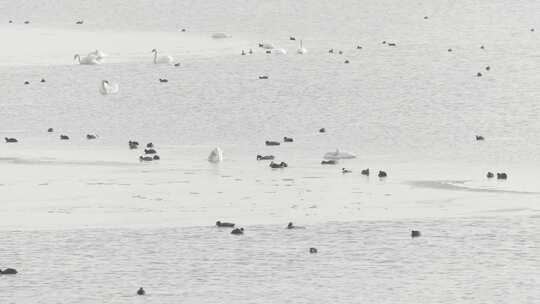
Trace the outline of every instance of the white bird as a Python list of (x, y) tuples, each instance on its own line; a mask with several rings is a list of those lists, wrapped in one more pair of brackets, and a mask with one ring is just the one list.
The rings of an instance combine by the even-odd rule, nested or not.
[(106, 57), (108, 56), (108, 55), (96, 49), (95, 51), (89, 53), (88, 56), (92, 56), (96, 57), (97, 60), (100, 61)]
[(172, 57), (168, 55), (163, 55), (159, 57), (158, 58), (158, 53), (156, 49), (151, 50), (154, 54), (154, 64), (170, 64), (174, 61), (173, 57)]
[(307, 53), (307, 49), (303, 47), (302, 42), (302, 40), (300, 40), (300, 47), (297, 51), (298, 54), (303, 54)]
[(222, 161), (223, 161), (223, 151), (218, 147), (217, 147), (213, 149), (208, 157), (208, 161), (212, 163), (218, 163)]
[(81, 58), (79, 54), (75, 54), (77, 55), (74, 55), (74, 60), (78, 60), (78, 63), (84, 65), (96, 65), (101, 63), (97, 58), (96, 56), (90, 55), (86, 56)]
[(119, 91), (119, 87), (117, 83), (111, 83), (107, 80), (103, 80), (100, 87), (100, 93), (103, 95), (115, 94)]

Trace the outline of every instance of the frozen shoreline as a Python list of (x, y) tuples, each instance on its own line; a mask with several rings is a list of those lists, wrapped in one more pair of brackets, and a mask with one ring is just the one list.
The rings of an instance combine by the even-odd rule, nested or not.
[(486, 180), (480, 168), (455, 167), (449, 164), (434, 171), (430, 165), (422, 167), (418, 164), (387, 164), (389, 178), (365, 177), (359, 173), (369, 159), (345, 161), (342, 165), (354, 170), (352, 174), (344, 175), (340, 173), (340, 166), (321, 166), (315, 158), (300, 158), (290, 162), (291, 166), (283, 170), (271, 170), (265, 161), (256, 161), (249, 155), (232, 151), (225, 146), (226, 160), (218, 165), (211, 164), (204, 158), (211, 147), (193, 147), (167, 146), (158, 148), (162, 160), (156, 163), (143, 164), (136, 161), (141, 151), (131, 151), (126, 148), (102, 147), (87, 145), (51, 149), (40, 147), (39, 151), (12, 146), (0, 156), (0, 164), (9, 175), (0, 180), (1, 199), (0, 212), (4, 215), (0, 230), (42, 230), (102, 228), (142, 228), (210, 226), (217, 220), (233, 221), (241, 225), (283, 225), (290, 221), (304, 225), (328, 222), (387, 221), (408, 221), (444, 218), (467, 218), (490, 217), (496, 215), (533, 215), (539, 213), (535, 202), (540, 194), (534, 191), (536, 184), (518, 176), (528, 171), (516, 166), (509, 181)]

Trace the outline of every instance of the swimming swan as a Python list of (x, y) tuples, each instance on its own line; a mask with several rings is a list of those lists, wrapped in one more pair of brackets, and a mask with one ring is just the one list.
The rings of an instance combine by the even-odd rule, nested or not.
[(307, 53), (307, 49), (303, 47), (302, 42), (302, 40), (300, 40), (300, 47), (297, 51), (298, 54), (303, 54)]
[(119, 85), (116, 83), (111, 83), (107, 80), (103, 80), (101, 83), (100, 89), (100, 93), (103, 95), (116, 94), (119, 90)]
[(154, 54), (154, 64), (170, 64), (174, 61), (173, 57), (172, 57), (168, 55), (163, 55), (159, 57), (158, 58), (158, 53), (156, 49), (151, 50)]
[(79, 54), (75, 54), (74, 56), (74, 60), (78, 60), (78, 63), (82, 65), (96, 65), (101, 63), (100, 60), (98, 60), (96, 56), (90, 55), (86, 56), (81, 58)]
[(95, 51), (89, 53), (88, 56), (93, 56), (99, 61), (100, 61), (106, 57), (108, 56), (108, 55), (96, 49)]

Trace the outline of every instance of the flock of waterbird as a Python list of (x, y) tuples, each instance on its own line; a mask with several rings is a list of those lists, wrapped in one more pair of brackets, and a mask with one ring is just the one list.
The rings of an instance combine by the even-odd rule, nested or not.
[[(107, 55), (98, 50), (88, 53), (85, 57), (75, 53), (74, 58), (78, 64), (85, 65), (97, 65), (101, 64)], [(356, 157), (352, 154), (337, 150), (334, 152), (329, 152), (324, 155), (321, 165), (336, 165), (340, 159), (348, 159)], [(146, 144), (145, 153), (138, 158), (142, 162), (147, 162), (160, 160), (152, 142)], [(159, 55), (157, 49), (153, 49), (153, 63), (180, 66), (180, 62), (174, 63), (174, 58), (169, 55)], [(114, 94), (118, 92), (119, 88), (118, 84), (109, 82), (108, 80), (102, 80), (100, 88), (100, 93), (104, 95)], [(274, 162), (275, 155), (256, 155), (257, 161), (267, 160), (271, 160), (269, 167), (275, 169), (282, 169), (288, 167), (288, 163), (282, 162), (278, 163)], [(264, 50), (266, 54), (288, 54), (285, 49), (276, 47), (270, 43), (259, 43), (258, 47)], [(230, 233), (234, 235), (244, 235), (244, 228), (235, 228), (235, 223), (217, 221), (216, 226), (220, 228), (233, 228)], [(217, 148), (212, 151), (209, 161), (214, 162), (219, 162), (222, 158), (220, 149)], [(17, 270), (12, 268), (8, 268), (2, 271), (0, 268), (0, 275), (17, 274)], [(302, 39), (300, 41), (299, 47), (296, 51), (297, 54), (306, 54), (308, 51), (303, 45)], [(135, 150), (139, 148), (139, 142), (130, 140), (128, 143), (129, 149)], [(280, 141), (265, 141), (265, 146), (280, 146)], [(507, 173), (496, 173), (496, 178), (505, 181), (508, 177)], [(343, 55), (343, 51), (330, 48), (327, 53)], [(5, 137), (5, 143), (17, 143), (18, 139), (11, 137)], [(212, 38), (229, 38), (229, 35), (220, 33), (212, 35)], [(290, 221), (285, 229), (297, 229), (305, 227), (296, 226)], [(417, 230), (412, 230), (410, 234), (412, 238), (420, 237), (421, 233)], [(382, 44), (392, 47), (398, 46), (395, 42), (382, 41)], [(361, 171), (362, 176), (370, 176), (370, 169), (366, 168)], [(387, 173), (381, 170), (377, 173), (379, 178), (387, 178)], [(86, 139), (93, 140), (99, 137), (94, 134), (86, 134)], [(292, 137), (283, 137), (283, 143), (290, 143), (294, 141)], [(253, 49), (249, 49), (248, 51), (242, 50), (240, 55), (254, 54)], [(145, 295), (146, 291), (141, 286), (137, 291), (137, 295)], [(495, 174), (489, 171), (486, 175), (487, 179), (495, 178)], [(475, 140), (480, 141), (486, 140), (482, 135), (476, 135)], [(344, 175), (353, 171), (342, 167), (341, 171)], [(60, 140), (69, 140), (69, 136), (61, 133)], [(317, 248), (311, 247), (308, 251), (313, 254), (318, 252)], [(74, 23), (80, 25), (84, 24), (84, 20), (79, 20)], [(268, 79), (268, 75), (261, 75), (258, 79)], [(321, 128), (318, 133), (325, 133), (327, 129)], [(296, 41), (296, 37), (290, 35), (289, 40)], [(158, 81), (164, 83), (169, 80), (160, 78)], [(364, 48), (360, 45), (356, 45), (356, 49), (361, 50)], [(484, 71), (490, 71), (492, 67), (486, 66)], [(482, 72), (477, 72), (476, 76), (479, 77), (483, 76)], [(344, 61), (345, 64), (351, 63), (347, 58)], [(447, 52), (453, 52), (453, 48), (448, 48)], [(47, 132), (54, 132), (53, 128), (49, 128)], [(480, 49), (485, 50), (484, 45), (480, 45)], [(24, 21), (24, 24), (29, 24), (31, 21)], [(46, 82), (43, 77), (40, 82), (42, 83)], [(534, 27), (529, 30), (534, 33)], [(25, 85), (31, 84), (26, 80)], [(426, 15), (425, 20), (430, 19)], [(8, 23), (14, 23), (10, 19)], [(210, 159), (216, 159), (219, 161), (213, 161)], [(180, 31), (186, 32), (185, 28)]]

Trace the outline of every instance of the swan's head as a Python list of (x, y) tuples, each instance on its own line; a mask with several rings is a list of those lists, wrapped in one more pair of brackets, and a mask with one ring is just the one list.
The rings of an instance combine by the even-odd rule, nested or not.
[(107, 80), (103, 80), (102, 83), (105, 84), (109, 84), (109, 81)]
[(74, 60), (78, 58), (80, 58), (79, 54), (75, 54), (74, 56)]
[(158, 50), (154, 49), (150, 52), (155, 53), (157, 53), (157, 51)]

